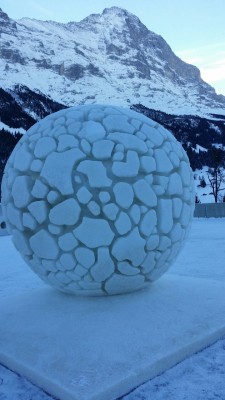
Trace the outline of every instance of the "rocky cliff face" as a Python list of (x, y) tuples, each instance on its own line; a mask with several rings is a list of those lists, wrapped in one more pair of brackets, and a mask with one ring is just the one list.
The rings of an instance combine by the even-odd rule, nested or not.
[(10, 19), (4, 12), (0, 10), (0, 31), (1, 35), (0, 62), (1, 85), (4, 90), (13, 89), (15, 85), (22, 84), (35, 91), (39, 90), (45, 95), (60, 103), (68, 106), (76, 104), (89, 103), (108, 103), (120, 105), (130, 105), (139, 103), (149, 108), (175, 114), (189, 114), (204, 115), (212, 113), (225, 115), (225, 97), (216, 95), (215, 90), (201, 79), (199, 70), (195, 67), (184, 62), (177, 57), (162, 37), (148, 30), (137, 17), (123, 9), (112, 7), (104, 10), (102, 14), (92, 14), (80, 22), (71, 22), (66, 24), (24, 18), (17, 21)]
[(4, 33), (5, 34), (11, 34), (17, 30), (16, 22), (15, 22), (11, 19), (8, 16), (5, 12), (0, 9), (0, 34)]

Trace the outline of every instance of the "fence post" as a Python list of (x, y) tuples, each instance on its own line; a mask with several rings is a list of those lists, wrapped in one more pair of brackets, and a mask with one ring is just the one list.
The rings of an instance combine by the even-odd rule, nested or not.
[(2, 213), (2, 207), (0, 202), (0, 236), (4, 236), (9, 234), (8, 233), (6, 227), (6, 223)]

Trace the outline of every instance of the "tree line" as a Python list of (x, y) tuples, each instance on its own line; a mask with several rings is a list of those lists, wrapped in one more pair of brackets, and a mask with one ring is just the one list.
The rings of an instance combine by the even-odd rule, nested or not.
[[(142, 113), (160, 123), (166, 128), (172, 132), (177, 139), (183, 146), (189, 158), (190, 164), (193, 170), (200, 169), (206, 165), (208, 168), (208, 179), (210, 183), (215, 202), (219, 202), (219, 195), (222, 190), (222, 183), (225, 183), (225, 176), (224, 172), (225, 168), (225, 120), (209, 120), (204, 118), (192, 116), (180, 116), (170, 115), (159, 111), (147, 109), (146, 107), (140, 105), (131, 107), (135, 110)], [(0, 129), (0, 183), (1, 183), (3, 172), (7, 161), (12, 151), (16, 144), (22, 136), (19, 132), (13, 134), (4, 129)], [(206, 151), (197, 150), (197, 145), (202, 146)], [(31, 126), (31, 121), (28, 121), (28, 125)], [(0, 199), (1, 197), (1, 184), (0, 186)]]
[(20, 139), (22, 135), (18, 132), (18, 133), (13, 134), (4, 129), (1, 129), (0, 132), (0, 200), (1, 198), (1, 183), (4, 169), (7, 161), (9, 157), (15, 146)]

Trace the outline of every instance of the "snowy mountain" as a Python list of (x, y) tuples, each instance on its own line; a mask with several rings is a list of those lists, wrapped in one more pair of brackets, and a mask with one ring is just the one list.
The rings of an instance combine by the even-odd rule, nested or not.
[(130, 105), (139, 103), (149, 108), (173, 114), (188, 114), (204, 116), (211, 113), (225, 115), (225, 96), (217, 95), (212, 87), (203, 81), (197, 68), (184, 62), (176, 56), (163, 38), (147, 29), (135, 15), (117, 7), (106, 8), (101, 14), (93, 14), (79, 22), (61, 23), (24, 18), (14, 21), (0, 9), (0, 31), (1, 35), (0, 62), (1, 85), (4, 90), (13, 89), (15, 85), (21, 84), (36, 92), (37, 90), (50, 97), (56, 102), (69, 106), (79, 103), (108, 103), (120, 105)]
[[(206, 177), (207, 166), (212, 164), (208, 150), (219, 147), (225, 152), (225, 96), (217, 95), (212, 87), (203, 81), (197, 68), (184, 62), (176, 56), (163, 38), (147, 29), (135, 15), (117, 7), (106, 8), (101, 14), (93, 14), (81, 21), (64, 24), (51, 21), (41, 21), (25, 18), (15, 21), (0, 9), (0, 72), (1, 76), (0, 85), (0, 181), (5, 164), (10, 153), (22, 134), (38, 120), (51, 113), (72, 105), (88, 103), (108, 103), (127, 106), (145, 114), (163, 125), (172, 132), (183, 145), (188, 154), (193, 169), (197, 171), (196, 180)], [(209, 199), (203, 190), (204, 200)]]

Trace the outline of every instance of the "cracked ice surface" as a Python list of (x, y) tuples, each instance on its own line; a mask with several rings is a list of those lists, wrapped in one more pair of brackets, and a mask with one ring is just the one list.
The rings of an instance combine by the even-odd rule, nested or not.
[(175, 258), (188, 232), (194, 206), (194, 190), (192, 173), (186, 154), (181, 146), (171, 134), (155, 122), (136, 112), (118, 107), (99, 105), (76, 106), (53, 114), (33, 126), (16, 146), (6, 166), (2, 185), (2, 205), (8, 227), (12, 235), (14, 244), (28, 264), (42, 279), (62, 291), (84, 295), (105, 295), (133, 291), (145, 286), (162, 275), (169, 267)]

